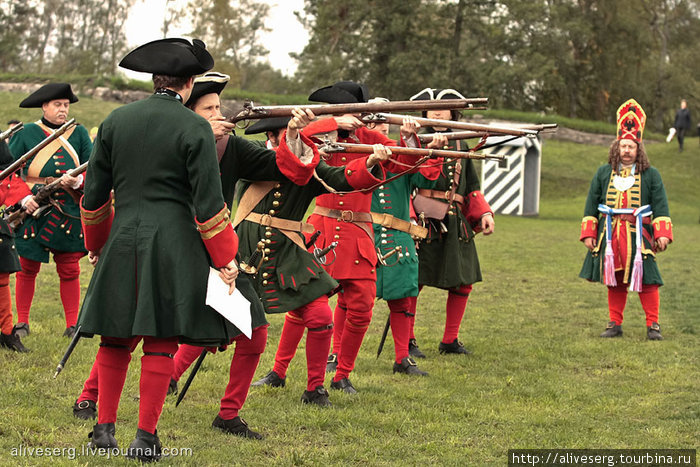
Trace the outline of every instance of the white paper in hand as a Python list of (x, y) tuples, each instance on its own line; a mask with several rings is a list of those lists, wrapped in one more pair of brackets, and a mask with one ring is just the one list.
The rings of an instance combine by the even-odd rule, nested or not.
[(238, 289), (235, 289), (233, 294), (229, 295), (229, 287), (219, 276), (219, 270), (210, 267), (206, 299), (206, 304), (214, 309), (226, 319), (233, 324), (246, 335), (250, 339), (252, 334), (250, 307), (250, 302), (242, 295)]

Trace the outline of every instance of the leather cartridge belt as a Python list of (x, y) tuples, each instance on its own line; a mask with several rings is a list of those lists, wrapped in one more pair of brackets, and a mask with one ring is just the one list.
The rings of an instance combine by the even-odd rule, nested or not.
[[(442, 191), (429, 189), (418, 189), (417, 193), (420, 195), (439, 200), (449, 202), (451, 194), (450, 190), (446, 191)], [(464, 196), (454, 193), (454, 201), (463, 206), (465, 200)]]
[[(636, 223), (636, 218), (634, 215), (630, 214), (616, 214), (612, 216), (614, 218), (631, 223)], [(642, 218), (642, 224), (651, 224), (651, 218), (648, 216)]]
[(374, 224), (378, 224), (384, 227), (407, 233), (414, 237), (425, 239), (428, 233), (428, 229), (426, 228), (398, 218), (390, 214), (370, 212)]
[(368, 212), (359, 212), (348, 210), (342, 210), (332, 209), (316, 205), (313, 214), (317, 214), (326, 217), (337, 219), (343, 222), (353, 223), (359, 227), (374, 241), (374, 235), (371, 229), (366, 223), (373, 223), (373, 216)]
[(268, 214), (251, 213), (246, 216), (245, 220), (262, 225), (276, 228), (281, 230), (285, 230), (304, 233), (313, 233), (315, 230), (312, 224), (301, 221), (296, 221), (274, 217)]

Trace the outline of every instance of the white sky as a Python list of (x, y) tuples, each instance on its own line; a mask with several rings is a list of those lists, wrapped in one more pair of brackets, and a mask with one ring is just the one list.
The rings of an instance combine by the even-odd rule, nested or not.
[[(268, 58), (273, 67), (280, 70), (287, 75), (293, 74), (297, 67), (295, 61), (287, 55), (291, 52), (301, 52), (308, 41), (308, 33), (297, 20), (293, 12), (303, 10), (303, 0), (266, 0), (262, 3), (270, 4), (270, 11), (265, 25), (272, 31), (260, 35), (262, 44), (270, 51)], [(138, 0), (133, 6), (125, 25), (126, 38), (129, 47), (133, 48), (149, 41), (162, 38), (161, 31), (164, 15), (166, 0)], [(171, 28), (167, 36), (174, 37), (184, 36), (192, 29), (187, 24), (178, 28)], [(136, 79), (150, 80), (150, 75), (119, 69), (130, 77)], [(186, 5), (189, 0), (176, 0), (177, 5)]]

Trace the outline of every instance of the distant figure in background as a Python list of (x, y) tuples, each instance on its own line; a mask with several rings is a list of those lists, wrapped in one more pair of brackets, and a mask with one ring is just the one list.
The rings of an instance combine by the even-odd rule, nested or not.
[(685, 132), (691, 128), (691, 117), (689, 109), (687, 107), (687, 103), (684, 98), (680, 103), (680, 109), (678, 109), (675, 116), (674, 125), (679, 146), (679, 152), (683, 152), (683, 145)]
[(628, 290), (639, 292), (640, 301), (646, 315), (647, 335), (648, 340), (662, 340), (659, 324), (659, 286), (663, 284), (656, 261), (656, 253), (664, 250), (673, 241), (672, 227), (667, 199), (663, 183), (658, 170), (650, 165), (642, 141), (642, 137), (646, 116), (642, 108), (634, 99), (630, 99), (617, 110), (617, 138), (610, 147), (608, 163), (599, 168), (592, 180), (585, 207), (580, 239), (589, 250), (579, 276), (590, 281), (599, 281), (608, 286), (609, 322), (601, 337), (609, 338), (621, 336), (623, 316)]

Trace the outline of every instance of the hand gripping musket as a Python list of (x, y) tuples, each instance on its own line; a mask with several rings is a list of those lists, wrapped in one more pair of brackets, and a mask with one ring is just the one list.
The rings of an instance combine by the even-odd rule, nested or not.
[[(429, 143), (433, 140), (435, 136), (440, 135), (444, 136), (449, 140), (458, 140), (487, 137), (493, 135), (488, 131), (453, 131), (455, 132), (437, 133), (431, 133), (419, 134), (417, 135), (420, 142), (424, 144)], [(558, 124), (522, 125), (519, 124), (512, 127), (516, 129), (523, 129), (534, 130), (538, 132), (552, 132), (557, 130)]]
[[(458, 121), (434, 119), (418, 117), (410, 117), (422, 126), (454, 129), (484, 132), (495, 135), (529, 136), (533, 137), (537, 135), (538, 131), (522, 128), (518, 128), (503, 126), (489, 125)], [(410, 116), (385, 113), (376, 113), (369, 115), (363, 116), (359, 119), (366, 124), (373, 124), (386, 123), (399, 125), (403, 125), (403, 120)]]
[[(61, 188), (60, 183), (60, 177), (39, 189), (34, 196), (35, 201), (39, 204), (40, 208), (30, 215), (37, 218), (43, 211), (42, 207), (49, 207), (51, 200), (50, 195)], [(16, 230), (30, 214), (28, 214), (23, 206), (13, 205), (5, 210), (4, 219), (13, 230)], [(87, 161), (76, 168), (66, 172), (66, 174), (75, 177), (85, 172), (89, 163)]]
[[(482, 159), (504, 160), (505, 156), (500, 155), (482, 154), (477, 153), (439, 149), (414, 148), (395, 146), (388, 146), (392, 154), (413, 156), (420, 157), (444, 157), (464, 159)], [(342, 152), (370, 154), (374, 152), (374, 145), (334, 142), (326, 141), (318, 146), (318, 150), (328, 154)]]
[(316, 116), (325, 115), (362, 114), (366, 115), (378, 112), (397, 111), (446, 110), (459, 109), (483, 109), (488, 103), (488, 98), (470, 98), (466, 99), (457, 99), (381, 102), (366, 103), (295, 105), (269, 106), (256, 106), (251, 101), (246, 101), (242, 110), (236, 115), (229, 118), (230, 122), (235, 123), (246, 120), (252, 120), (268, 118), (292, 116), (292, 110), (296, 108), (310, 109)]
[(76, 346), (80, 338), (81, 325), (78, 325), (76, 329), (75, 328), (75, 333), (67, 349), (59, 363), (56, 368), (55, 372), (53, 376), (54, 380), (59, 375), (64, 367)]
[(0, 134), (0, 142), (1, 142), (12, 137), (14, 134), (18, 132), (24, 128), (24, 124), (21, 122), (1, 133)]
[(76, 124), (75, 118), (72, 118), (47, 137), (10, 165), (0, 173), (0, 182), (24, 166), (27, 162), (30, 159), (40, 152), (44, 148), (56, 139), (63, 135), (67, 131)]
[(176, 407), (180, 404), (188, 390), (194, 378), (201, 367), (202, 363), (205, 358), (208, 351), (205, 347), (203, 349), (193, 367), (183, 387), (178, 395), (176, 402)]

